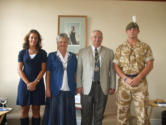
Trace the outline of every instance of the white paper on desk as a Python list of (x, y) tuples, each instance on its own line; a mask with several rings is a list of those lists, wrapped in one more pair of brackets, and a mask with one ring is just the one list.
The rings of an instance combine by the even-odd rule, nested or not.
[(81, 101), (80, 97), (81, 99), (80, 94), (76, 94), (78, 95), (75, 95), (75, 102), (76, 104), (80, 104), (81, 103), (80, 99)]
[(166, 106), (165, 102), (164, 104), (160, 103), (162, 104), (157, 104), (157, 105), (162, 107), (166, 107)]
[(0, 108), (0, 111), (8, 111), (9, 109), (4, 107), (2, 108)]
[(81, 104), (75, 104), (75, 107), (80, 108), (82, 108)]

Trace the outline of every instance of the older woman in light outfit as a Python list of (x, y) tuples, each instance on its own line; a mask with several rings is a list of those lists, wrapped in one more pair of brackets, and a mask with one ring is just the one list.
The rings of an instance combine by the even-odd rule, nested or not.
[(77, 64), (77, 60), (75, 54), (72, 53), (67, 51), (68, 43), (69, 38), (68, 38), (67, 34), (63, 33), (61, 33), (57, 38), (57, 42), (58, 50), (55, 52), (51, 52), (48, 57), (47, 65), (46, 78), (46, 97), (50, 97), (50, 105), (48, 121), (48, 125), (76, 125), (75, 102), (74, 98), (76, 85), (75, 81), (75, 77)]

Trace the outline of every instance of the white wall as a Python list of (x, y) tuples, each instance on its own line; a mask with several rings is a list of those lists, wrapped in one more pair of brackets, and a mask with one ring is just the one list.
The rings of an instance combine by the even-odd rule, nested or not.
[[(40, 0), (0, 0), (0, 65), (0, 95), (7, 95), (9, 99), (10, 106), (15, 106), (16, 95), (19, 78), (17, 71), (17, 58), (18, 52), (22, 47), (23, 39), (25, 35), (30, 29), (34, 28), (38, 30), (41, 34), (43, 38), (43, 48), (47, 50), (47, 52), (54, 51), (56, 48), (56, 44), (55, 40), (57, 33), (57, 19), (58, 15), (86, 15), (88, 18), (88, 39), (91, 31), (95, 29), (99, 29), (103, 31), (104, 37), (103, 45), (104, 45), (115, 50), (117, 46), (121, 43), (126, 40), (125, 27), (131, 20), (131, 16), (136, 15), (137, 17), (137, 21), (140, 27), (141, 32), (139, 36), (140, 40), (148, 43), (152, 48), (155, 60), (154, 68), (152, 72), (148, 75), (149, 86), (150, 98), (161, 98), (166, 99), (166, 94), (164, 94), (166, 90), (165, 78), (166, 70), (165, 66), (166, 62), (166, 58), (164, 55), (166, 52), (166, 2), (146, 2), (118, 1), (102, 0), (104, 1), (96, 0), (87, 0), (83, 1), (79, 0)], [(156, 111), (154, 117), (154, 118), (158, 118), (161, 112)]]

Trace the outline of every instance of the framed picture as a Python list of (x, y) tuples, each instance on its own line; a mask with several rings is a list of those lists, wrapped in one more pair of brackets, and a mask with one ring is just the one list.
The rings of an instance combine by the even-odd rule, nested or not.
[(68, 51), (76, 53), (78, 53), (81, 48), (83, 48), (87, 46), (87, 16), (83, 16), (69, 15), (59, 15), (58, 18), (58, 34), (62, 33), (66, 33), (68, 35), (69, 39)]

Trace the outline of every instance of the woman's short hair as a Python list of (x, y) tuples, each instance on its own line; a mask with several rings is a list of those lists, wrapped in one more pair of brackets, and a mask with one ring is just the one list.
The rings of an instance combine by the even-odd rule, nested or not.
[(42, 39), (40, 34), (37, 30), (34, 29), (30, 30), (27, 34), (24, 39), (23, 48), (25, 49), (29, 49), (29, 38), (30, 34), (34, 33), (37, 34), (38, 38), (38, 41), (36, 45), (36, 49), (39, 50), (43, 47), (42, 46), (41, 43)]
[(63, 38), (67, 40), (68, 42), (69, 40), (69, 38), (67, 34), (65, 33), (61, 33), (57, 36), (56, 40), (57, 44), (59, 42), (60, 38)]

